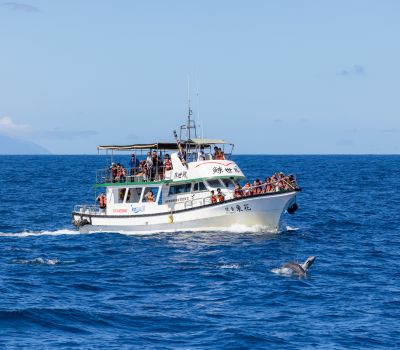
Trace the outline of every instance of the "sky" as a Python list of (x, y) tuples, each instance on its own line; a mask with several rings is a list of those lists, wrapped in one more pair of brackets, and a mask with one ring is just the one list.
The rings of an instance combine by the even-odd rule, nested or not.
[(400, 0), (346, 1), (259, 0), (239, 1), (179, 0), (24, 0), (17, 2), (0, 0), (0, 135), (36, 142), (55, 154), (95, 154), (97, 145), (142, 143), (173, 140), (172, 131), (185, 122), (188, 108), (188, 76), (190, 80), (190, 97), (195, 118), (199, 120), (204, 137), (223, 138), (235, 144), (235, 153), (243, 154), (400, 154)]

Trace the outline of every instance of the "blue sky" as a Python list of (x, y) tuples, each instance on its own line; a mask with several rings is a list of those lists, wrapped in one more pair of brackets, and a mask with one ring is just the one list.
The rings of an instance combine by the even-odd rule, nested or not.
[(172, 140), (172, 130), (184, 122), (187, 109), (187, 75), (191, 77), (191, 91), (194, 113), (198, 114), (206, 136), (224, 138), (236, 143), (236, 153), (290, 154), (361, 153), (400, 153), (400, 1), (219, 1), (131, 0), (101, 1), (77, 0), (4, 2), (0, 2), (0, 134), (33, 141), (58, 154), (95, 153), (97, 144), (124, 144)]

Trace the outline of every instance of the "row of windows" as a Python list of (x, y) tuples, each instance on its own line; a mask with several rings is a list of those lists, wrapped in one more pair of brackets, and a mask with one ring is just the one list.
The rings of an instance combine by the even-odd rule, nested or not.
[[(142, 195), (142, 191), (144, 190), (143, 198), (142, 202), (146, 202), (145, 197), (148, 191), (152, 191), (154, 198), (157, 198), (159, 187), (147, 187), (143, 188), (128, 188), (130, 189), (122, 188), (113, 190), (113, 194), (115, 203), (123, 203), (125, 198), (125, 203), (139, 203), (140, 199)], [(186, 184), (174, 185), (170, 186), (169, 190), (168, 195), (175, 195), (179, 194), (188, 193), (192, 191), (192, 184), (187, 182)], [(208, 180), (207, 182), (210, 188), (216, 188), (225, 186), (225, 187), (230, 189), (234, 187), (235, 183), (234, 181), (227, 179), (223, 179), (221, 184), (220, 180)], [(193, 184), (193, 192), (207, 191), (207, 188), (204, 182), (197, 182)]]
[[(113, 195), (115, 199), (115, 203), (123, 203), (124, 201), (125, 195), (126, 197), (126, 203), (139, 203), (142, 194), (143, 188), (130, 188), (129, 187), (128, 192), (126, 188), (120, 188), (122, 189), (117, 189), (113, 190)], [(145, 195), (146, 195), (148, 191), (152, 191), (153, 193), (154, 198), (156, 199), (158, 194), (159, 188), (157, 187), (147, 187), (144, 189), (144, 193), (143, 197), (142, 202), (146, 202), (146, 200)]]
[[(168, 195), (174, 195), (191, 192), (191, 187), (192, 187), (190, 183), (185, 183), (187, 184), (174, 185), (170, 186)], [(205, 186), (204, 182), (198, 182), (193, 184), (193, 192), (202, 191), (207, 191), (207, 187)], [(215, 188), (222, 187), (220, 180), (215, 179), (217, 180), (208, 180), (207, 182), (210, 187), (211, 188)], [(225, 179), (221, 181), (225, 187), (230, 189), (234, 188), (235, 184), (235, 182), (229, 179)]]

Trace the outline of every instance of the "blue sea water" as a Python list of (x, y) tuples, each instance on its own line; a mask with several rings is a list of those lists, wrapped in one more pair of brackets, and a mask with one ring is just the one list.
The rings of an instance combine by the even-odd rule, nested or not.
[[(249, 178), (264, 177), (276, 171), (296, 173), (303, 191), (298, 196), (299, 210), (292, 216), (286, 215), (282, 233), (258, 232), (164, 233), (142, 236), (111, 233), (78, 234), (70, 224), (73, 204), (94, 203), (93, 188), (95, 169), (105, 166), (104, 158), (97, 156), (1, 156), (0, 161), (0, 348), (14, 349), (207, 349), (387, 349), (400, 347), (400, 193), (399, 188), (400, 156), (237, 156), (236, 160)], [(306, 278), (280, 276), (270, 271), (291, 260), (304, 261), (310, 254), (317, 257)]]

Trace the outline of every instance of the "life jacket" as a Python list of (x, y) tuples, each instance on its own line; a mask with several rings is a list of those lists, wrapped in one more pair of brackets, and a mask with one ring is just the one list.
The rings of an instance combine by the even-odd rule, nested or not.
[(101, 209), (107, 208), (106, 207), (106, 200), (107, 202), (106, 196), (102, 195), (101, 195), (98, 200), (99, 201), (99, 205)]
[(112, 170), (112, 176), (115, 178), (117, 175), (117, 171), (118, 173), (117, 167), (112, 167), (111, 172)]
[(166, 159), (165, 162), (165, 171), (168, 171), (172, 169), (172, 164), (170, 159)]
[(217, 196), (213, 195), (211, 197), (211, 202), (214, 203), (212, 204), (217, 203)]
[(224, 199), (224, 195), (220, 194), (217, 195), (218, 199), (218, 202), (223, 202), (225, 198)]

